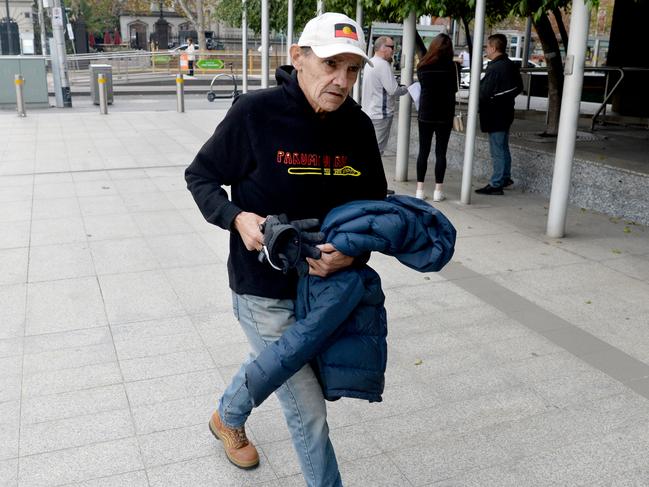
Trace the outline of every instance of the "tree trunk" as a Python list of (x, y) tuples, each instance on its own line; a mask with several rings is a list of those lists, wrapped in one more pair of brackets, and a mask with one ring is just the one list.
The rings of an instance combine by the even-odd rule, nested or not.
[(543, 135), (554, 136), (558, 134), (561, 101), (564, 77), (563, 72), (563, 67), (559, 45), (547, 14), (543, 14), (538, 19), (533, 21), (534, 26), (542, 45), (548, 70), (548, 118), (546, 128)]
[(555, 18), (559, 31), (564, 49), (564, 53), (567, 53), (568, 43), (569, 37), (563, 21), (561, 10), (557, 7), (552, 9), (552, 12)]
[(204, 13), (203, 4), (203, 0), (195, 0), (196, 10), (196, 26), (199, 48), (202, 52), (206, 50), (205, 30)]
[(469, 26), (469, 22), (467, 18), (466, 17), (462, 17), (462, 23), (464, 27), (467, 43), (469, 52), (472, 53), (473, 51), (472, 46), (473, 42), (472, 41), (471, 32)]
[(187, 18), (194, 26), (197, 32), (197, 37), (199, 50), (206, 50), (205, 29), (203, 7), (203, 0), (195, 0), (196, 12), (192, 12), (185, 0), (178, 0), (178, 3)]

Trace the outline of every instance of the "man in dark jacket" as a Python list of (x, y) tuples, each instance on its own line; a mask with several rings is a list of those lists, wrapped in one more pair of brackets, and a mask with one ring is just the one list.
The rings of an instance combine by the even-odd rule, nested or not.
[[(348, 95), (366, 58), (362, 28), (351, 19), (341, 14), (326, 13), (308, 22), (298, 43), (290, 49), (293, 66), (279, 68), (276, 74), (279, 86), (241, 96), (186, 170), (188, 187), (206, 220), (230, 231), (229, 280), (233, 295), (233, 309), (252, 347), (251, 360), (295, 323), (296, 272), (282, 273), (259, 261), (258, 253), (264, 242), (261, 226), (268, 215), (286, 214), (289, 219), (322, 218), (334, 207), (358, 199), (376, 200), (385, 198), (387, 186), (372, 122)], [(334, 487), (342, 485), (333, 448), (329, 439), (325, 404), (322, 390), (311, 368), (306, 365), (277, 391), (307, 486)], [(247, 438), (244, 427), (252, 403), (247, 389), (244, 363), (225, 391), (209, 424), (211, 432), (222, 441), (229, 461), (242, 468), (254, 468), (259, 462), (257, 451)], [(322, 253), (320, 260), (308, 259), (310, 274), (323, 277), (353, 264), (354, 258), (340, 253), (330, 242), (319, 246)], [(222, 186), (231, 185), (231, 201)]]
[(487, 40), (486, 54), (489, 60), (484, 78), (480, 83), (479, 108), (481, 130), (488, 133), (489, 137), (490, 151), (493, 164), (493, 173), (489, 183), (484, 187), (476, 190), (476, 193), (491, 195), (504, 195), (503, 189), (512, 185), (511, 172), (511, 156), (509, 146), (509, 130), (514, 119), (514, 108), (516, 96), (522, 92), (523, 86), (518, 66), (510, 60), (505, 52), (507, 44), (506, 37), (502, 34), (493, 34)]

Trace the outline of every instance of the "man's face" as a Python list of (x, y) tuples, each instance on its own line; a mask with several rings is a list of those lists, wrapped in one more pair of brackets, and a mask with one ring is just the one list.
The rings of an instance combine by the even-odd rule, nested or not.
[(319, 58), (312, 52), (307, 55), (297, 46), (293, 46), (291, 50), (293, 58), (293, 63), (298, 72), (298, 83), (309, 103), (317, 113), (330, 112), (337, 110), (343, 103), (349, 94), (355, 82), (362, 65), (362, 58), (358, 55), (345, 53), (326, 58)]
[(493, 60), (499, 54), (491, 43), (488, 42), (486, 46), (485, 53), (486, 51), (486, 56), (489, 60)]
[(395, 49), (393, 38), (388, 38), (384, 44), (379, 50), (378, 54), (384, 59), (389, 62), (393, 62), (394, 47)]

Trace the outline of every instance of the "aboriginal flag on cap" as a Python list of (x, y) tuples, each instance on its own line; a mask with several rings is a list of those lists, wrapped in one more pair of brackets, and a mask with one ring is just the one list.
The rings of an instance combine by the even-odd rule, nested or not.
[(352, 39), (358, 41), (358, 37), (356, 29), (353, 25), (345, 23), (335, 24), (335, 37), (343, 37)]

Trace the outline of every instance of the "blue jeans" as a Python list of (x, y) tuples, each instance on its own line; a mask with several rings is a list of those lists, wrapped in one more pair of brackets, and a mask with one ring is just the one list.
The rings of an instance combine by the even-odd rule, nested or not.
[(509, 135), (508, 131), (502, 131), (500, 132), (489, 132), (489, 138), (490, 152), (493, 164), (493, 174), (489, 183), (493, 187), (502, 187), (506, 179), (511, 177), (511, 156), (509, 146)]
[[(306, 365), (275, 392), (281, 404), (298, 458), (307, 486), (312, 487), (341, 487), (342, 483), (334, 450), (329, 438), (329, 430), (326, 417), (327, 412), (322, 390), (310, 366)], [(295, 321), (293, 300), (281, 300), (233, 293), (233, 310), (242, 327), (253, 350), (248, 362), (261, 352), (267, 344), (278, 339)], [(246, 385), (245, 363), (235, 375), (219, 402), (219, 411), (222, 421), (231, 428), (243, 425), (250, 414), (253, 407)]]

